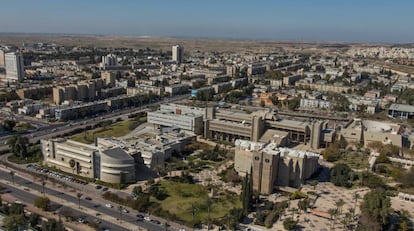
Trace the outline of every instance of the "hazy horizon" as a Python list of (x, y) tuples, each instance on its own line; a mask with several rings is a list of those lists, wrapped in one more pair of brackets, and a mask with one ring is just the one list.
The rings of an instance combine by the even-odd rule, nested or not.
[(57, 34), (80, 35), (129, 36), (146, 36), (166, 38), (186, 38), (248, 40), (293, 41), (318, 42), (381, 43), (414, 43), (414, 26), (412, 22), (414, 18), (411, 11), (414, 7), (414, 2), (401, 0), (393, 1), (378, 0), (335, 2), (324, 0), (307, 1), (303, 0), (295, 0), (287, 2), (259, 0), (255, 1), (233, 0), (222, 1), (214, 0), (200, 2), (187, 0), (165, 1), (160, 0), (148, 1), (138, 1), (127, 0), (120, 2), (104, 2), (96, 0), (85, 1), (77, 0), (66, 2), (59, 0), (42, 0), (38, 1), (15, 1), (2, 4), (0, 11), (0, 32), (11, 34)]

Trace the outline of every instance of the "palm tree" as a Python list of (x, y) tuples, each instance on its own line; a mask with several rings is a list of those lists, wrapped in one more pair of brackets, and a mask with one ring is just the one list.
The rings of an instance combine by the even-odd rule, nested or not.
[(338, 213), (337, 209), (329, 209), (328, 212), (330, 214), (331, 224), (331, 230), (332, 230), (335, 224), (334, 225), (335, 221), (335, 218)]
[(197, 208), (193, 203), (191, 206), (192, 221), (194, 221), (195, 213), (196, 215)]
[(315, 190), (317, 185), (318, 185), (319, 182), (316, 180), (312, 180), (308, 183), (312, 186), (313, 186), (313, 190)]
[(14, 184), (15, 183), (14, 178), (15, 172), (11, 170), (10, 173), (10, 175), (12, 179), (12, 183)]
[(46, 182), (44, 178), (42, 176), (42, 192), (45, 198), (45, 188)]
[(212, 203), (212, 202), (211, 198), (208, 198), (206, 202), (207, 210), (208, 211), (207, 224), (208, 227), (207, 228), (208, 231), (210, 227), (210, 211)]
[(337, 206), (338, 213), (339, 217), (342, 213), (342, 208), (345, 204), (344, 200), (342, 199), (341, 199), (334, 204)]
[(77, 194), (78, 202), (79, 210), (80, 208), (80, 200), (83, 194), (79, 192)]
[(355, 213), (356, 206), (358, 201), (361, 197), (356, 191), (353, 195), (354, 202), (354, 206), (353, 207)]

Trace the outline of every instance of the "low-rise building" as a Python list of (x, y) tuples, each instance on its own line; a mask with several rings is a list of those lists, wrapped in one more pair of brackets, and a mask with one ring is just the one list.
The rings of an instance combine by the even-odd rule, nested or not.
[(413, 117), (414, 115), (414, 106), (405, 104), (393, 104), (389, 107), (388, 112), (388, 116), (395, 118), (405, 119), (405, 120)]
[(341, 139), (343, 139), (349, 144), (362, 144), (366, 147), (369, 143), (374, 142), (380, 142), (384, 144), (391, 144), (395, 145), (399, 147), (403, 147), (403, 137), (402, 135), (403, 131), (403, 127), (397, 124), (385, 122), (376, 121), (368, 120), (355, 119), (346, 125), (339, 131)]
[(85, 144), (70, 140), (63, 139), (59, 139), (41, 140), (41, 144), (43, 157), (43, 164), (52, 167), (54, 167), (62, 171), (67, 172), (94, 179), (98, 179), (105, 182), (114, 183), (122, 183), (135, 182), (135, 159), (119, 147), (103, 147)]
[(203, 134), (203, 121), (205, 110), (200, 108), (184, 106), (185, 105), (169, 104), (161, 104), (159, 110), (147, 113), (147, 122), (157, 126), (170, 127), (174, 127), (194, 132), (196, 134)]

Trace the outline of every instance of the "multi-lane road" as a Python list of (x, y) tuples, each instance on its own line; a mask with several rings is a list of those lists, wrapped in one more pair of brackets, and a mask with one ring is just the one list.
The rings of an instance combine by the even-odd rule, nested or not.
[[(104, 115), (97, 115), (94, 117), (71, 122), (65, 122), (49, 123), (39, 120), (25, 116), (18, 115), (14, 115), (19, 122), (23, 120), (30, 123), (35, 125), (37, 128), (28, 132), (27, 134), (23, 134), (23, 136), (27, 137), (31, 143), (35, 143), (42, 139), (46, 139), (51, 138), (68, 133), (76, 129), (82, 128), (82, 129), (96, 124), (103, 120), (115, 120), (119, 118), (123, 120), (128, 119), (128, 115), (140, 112), (149, 110), (148, 107), (156, 106), (162, 103), (173, 102), (185, 99), (189, 97), (189, 95), (181, 95), (169, 98), (139, 107), (132, 108), (116, 111), (111, 112)], [(4, 151), (8, 149), (6, 142), (13, 134), (2, 134), (0, 137), (0, 152)]]
[[(137, 212), (130, 211), (132, 212), (122, 214), (122, 221), (118, 220), (120, 213), (118, 210), (118, 206), (113, 206), (113, 208), (108, 208), (104, 204), (111, 203), (93, 195), (86, 195), (93, 199), (89, 200), (81, 199), (81, 208), (84, 208), (84, 211), (76, 209), (78, 203), (78, 199), (76, 196), (76, 192), (69, 192), (62, 189), (56, 190), (49, 187), (45, 187), (45, 195), (49, 197), (55, 205), (70, 207), (75, 217), (85, 217), (87, 221), (93, 221), (95, 218), (101, 221), (100, 227), (104, 227), (110, 230), (139, 230), (139, 228), (153, 231), (176, 230), (175, 228), (167, 228), (162, 225), (164, 224), (156, 224), (152, 222), (144, 221), (138, 221), (136, 216)], [(25, 204), (34, 204), (34, 200), (38, 197), (39, 192), (42, 192), (42, 187), (40, 183), (24, 177), (18, 173), (14, 175), (14, 183), (12, 183), (12, 179), (10, 173), (4, 169), (0, 169), (0, 179), (9, 181), (6, 187), (16, 199)], [(102, 215), (112, 218), (113, 222), (109, 219), (103, 219)], [(20, 189), (16, 186), (23, 186), (24, 190)], [(97, 213), (101, 214), (98, 218), (96, 215)]]

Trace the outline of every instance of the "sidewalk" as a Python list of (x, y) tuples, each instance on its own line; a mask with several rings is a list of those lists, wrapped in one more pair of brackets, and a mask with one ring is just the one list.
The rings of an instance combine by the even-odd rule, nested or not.
[[(53, 195), (46, 194), (47, 197), (52, 201), (63, 205), (72, 208), (72, 209), (86, 213), (91, 216), (95, 218), (108, 221), (115, 224), (121, 225), (125, 228), (132, 230), (146, 230), (144, 229), (139, 227), (135, 224), (128, 222), (124, 221), (120, 224), (119, 220), (117, 220), (117, 218), (103, 214), (99, 215), (101, 216), (97, 216), (95, 215), (99, 213), (98, 211), (83, 207), (79, 208), (77, 203), (74, 203), (64, 200)], [(25, 187), (21, 185), (15, 184), (14, 185), (9, 183), (8, 181), (1, 179), (0, 181), (6, 184), (8, 183), (8, 185), (14, 187), (24, 190)], [(73, 192), (67, 189), (64, 189), (65, 193), (72, 196), (76, 198), (76, 191)], [(19, 172), (18, 176), (30, 181), (33, 181), (25, 174), (23, 174)], [(43, 196), (42, 193), (31, 189), (30, 193), (39, 196)], [(107, 203), (107, 201), (101, 201), (96, 198), (93, 198), (100, 203)], [(1, 166), (0, 168), (4, 170), (9, 171), (9, 170), (4, 168)], [(38, 184), (37, 182), (33, 182), (33, 183)], [(50, 181), (49, 184), (51, 184)]]

